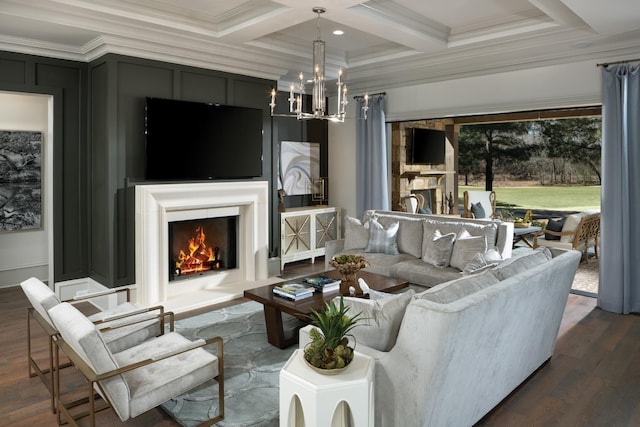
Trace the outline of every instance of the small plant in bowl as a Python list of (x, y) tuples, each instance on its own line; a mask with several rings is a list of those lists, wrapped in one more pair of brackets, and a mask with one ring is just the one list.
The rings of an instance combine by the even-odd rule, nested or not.
[(304, 351), (304, 358), (308, 365), (323, 374), (335, 374), (349, 366), (354, 356), (354, 348), (349, 345), (348, 333), (356, 326), (362, 313), (352, 316), (348, 316), (349, 306), (344, 305), (343, 297), (340, 297), (339, 306), (335, 304), (333, 300), (326, 302), (323, 310), (319, 311), (312, 310), (310, 317), (314, 326), (310, 332), (311, 342), (306, 345)]

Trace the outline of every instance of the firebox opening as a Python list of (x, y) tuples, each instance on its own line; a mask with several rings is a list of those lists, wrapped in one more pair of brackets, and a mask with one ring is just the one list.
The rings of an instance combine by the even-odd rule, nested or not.
[(195, 275), (202, 275), (206, 273), (237, 268), (237, 250), (238, 216), (219, 217), (169, 222), (169, 281), (185, 279)]

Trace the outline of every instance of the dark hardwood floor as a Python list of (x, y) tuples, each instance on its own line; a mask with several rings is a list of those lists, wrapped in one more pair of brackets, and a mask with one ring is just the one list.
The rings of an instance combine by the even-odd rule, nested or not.
[[(555, 352), (550, 362), (522, 385), (477, 425), (482, 426), (640, 426), (640, 317), (616, 315), (597, 309), (595, 299), (571, 294), (564, 315)], [(29, 303), (19, 287), (0, 288), (0, 310), (2, 321), (0, 332), (1, 357), (0, 362), (0, 426), (56, 426), (56, 416), (49, 411), (49, 394), (38, 378), (28, 378), (26, 356), (26, 309)], [(179, 426), (160, 409), (155, 409), (123, 424), (138, 427), (152, 426)], [(284, 273), (287, 278), (306, 273), (321, 271), (323, 262), (320, 258), (315, 265), (304, 262), (289, 264)], [(97, 416), (97, 426), (123, 425), (113, 411), (107, 410)], [(36, 325), (32, 330), (39, 335), (36, 341), (43, 350), (41, 354), (44, 360), (45, 338)], [(70, 388), (81, 384), (80, 379), (71, 377)]]

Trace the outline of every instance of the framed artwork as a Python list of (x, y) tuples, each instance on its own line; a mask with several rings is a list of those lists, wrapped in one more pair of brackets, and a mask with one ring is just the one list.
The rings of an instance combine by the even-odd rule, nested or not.
[(0, 232), (40, 229), (42, 218), (42, 181), (41, 174), (42, 132), (32, 131), (10, 131), (0, 130)]
[(280, 147), (280, 159), (279, 170), (280, 188), (284, 190), (286, 195), (301, 195), (312, 194), (314, 186), (314, 179), (318, 179), (320, 172), (320, 143), (304, 142), (282, 141)]

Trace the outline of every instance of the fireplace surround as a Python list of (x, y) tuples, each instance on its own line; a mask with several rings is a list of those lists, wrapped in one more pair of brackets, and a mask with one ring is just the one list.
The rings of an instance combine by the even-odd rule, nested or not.
[[(268, 183), (264, 181), (235, 181), (231, 182), (219, 182), (139, 185), (135, 185), (135, 206), (136, 302), (143, 305), (163, 304), (174, 311), (194, 308), (239, 297), (247, 287), (259, 286), (255, 282), (268, 279)], [(169, 222), (226, 216), (237, 216), (237, 267), (218, 271), (205, 275), (195, 275), (178, 283), (170, 282), (167, 270), (167, 260), (169, 256)]]

